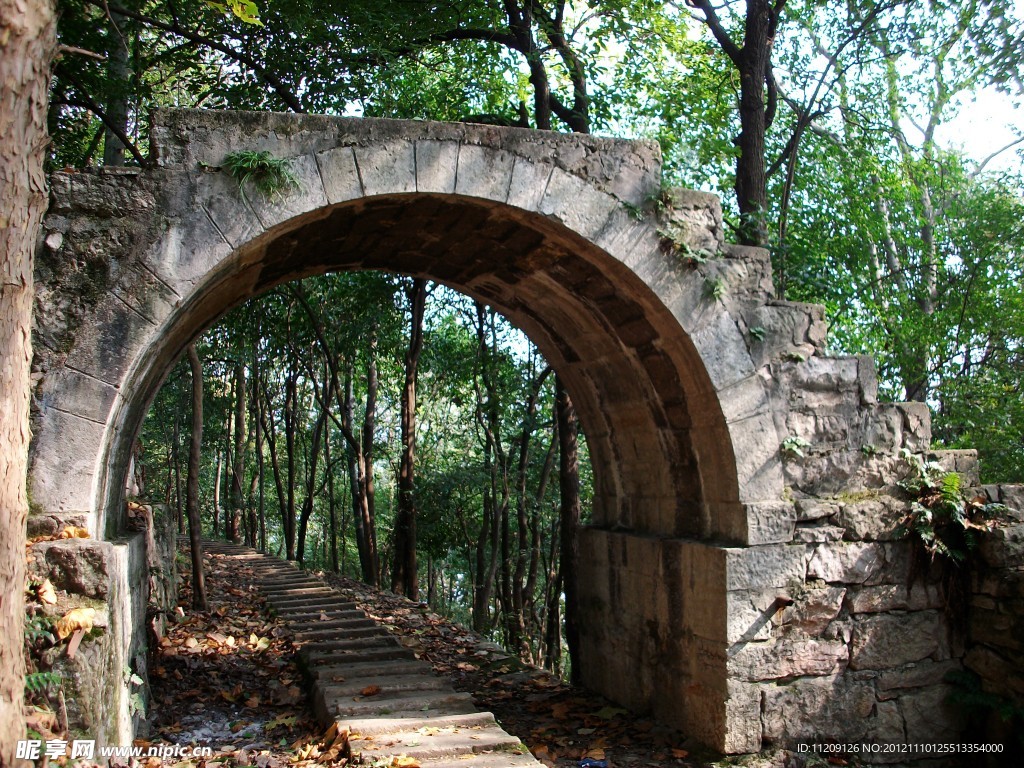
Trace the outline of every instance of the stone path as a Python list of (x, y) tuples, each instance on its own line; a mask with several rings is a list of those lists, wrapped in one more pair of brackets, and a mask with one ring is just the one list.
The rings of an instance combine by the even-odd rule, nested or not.
[(294, 564), (263, 555), (250, 548), (218, 541), (205, 541), (204, 550), (243, 562), (254, 572), (273, 612), (284, 621), (300, 651), (300, 658), (311, 682), (313, 711), (325, 726), (335, 722), (349, 730), (351, 749), (374, 761), (382, 757), (405, 755), (430, 768), (514, 768), (540, 765), (520, 741), (500, 728), (491, 713), (477, 711), (469, 694), (456, 692), (448, 681), (434, 674), (430, 664), (420, 660), (392, 634), (320, 580), (298, 569)]

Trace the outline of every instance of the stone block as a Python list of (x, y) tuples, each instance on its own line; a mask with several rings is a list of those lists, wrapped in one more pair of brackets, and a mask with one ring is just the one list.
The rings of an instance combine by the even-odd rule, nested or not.
[(843, 605), (843, 601), (848, 589), (816, 583), (801, 591), (795, 592), (792, 596), (794, 603), (787, 608), (782, 616), (782, 621), (787, 629), (812, 637), (821, 636), (832, 621), (836, 619)]
[(425, 192), (450, 194), (455, 192), (456, 172), (459, 160), (460, 146), (458, 142), (452, 141), (418, 140), (415, 145), (416, 185), (418, 192)]
[(1024, 564), (1024, 522), (1011, 525), (997, 527), (990, 532), (983, 534), (979, 539), (978, 552), (986, 564), (995, 568), (1021, 568)]
[(797, 520), (801, 522), (819, 520), (837, 515), (840, 510), (840, 506), (838, 502), (816, 499), (797, 499), (795, 505), (797, 516)]
[(761, 415), (729, 424), (729, 435), (732, 440), (733, 457), (736, 463), (740, 500), (754, 502), (782, 497), (784, 488), (782, 464), (779, 454), (779, 440), (773, 420), (767, 415)]
[(772, 589), (768, 590), (741, 590), (727, 592), (727, 632), (726, 641), (729, 645), (769, 640), (784, 615), (784, 601), (779, 600), (781, 590)]
[(900, 584), (906, 581), (910, 565), (909, 552), (906, 547), (893, 543), (869, 542), (836, 542), (815, 546), (808, 565), (808, 577), (836, 584)]
[(73, 538), (53, 541), (38, 542), (30, 547), (33, 559), (28, 568), (30, 576), (39, 581), (49, 578), (56, 588), (89, 597), (103, 599), (110, 593), (113, 569), (113, 544), (89, 539)]
[(120, 387), (125, 373), (135, 360), (137, 355), (156, 333), (155, 324), (131, 308), (113, 294), (109, 293), (96, 304), (89, 323), (78, 330), (74, 345), (66, 360), (66, 366), (101, 381)]
[(532, 161), (516, 156), (514, 164), (507, 199), (507, 204), (532, 212), (540, 210), (542, 200), (555, 167), (547, 162)]
[(760, 686), (747, 684), (730, 679), (726, 685), (725, 712), (725, 731), (721, 751), (727, 754), (738, 754), (755, 752), (761, 750), (762, 736), (760, 719), (761, 697)]
[(104, 424), (117, 396), (117, 389), (108, 383), (70, 368), (64, 368), (49, 372), (39, 389), (38, 398), (38, 407), (44, 411), (50, 407), (78, 415), (84, 419)]
[(1024, 697), (1024, 673), (1020, 658), (1009, 658), (1010, 654), (1003, 655), (984, 645), (973, 645), (964, 656), (964, 666), (982, 677), (985, 691), (1004, 696), (1010, 695), (1018, 700)]
[(802, 546), (777, 544), (773, 545), (726, 549), (726, 589), (730, 591), (789, 587), (804, 583), (806, 567), (806, 549)]
[(788, 683), (763, 687), (762, 724), (765, 740), (773, 744), (791, 746), (799, 742), (821, 743), (828, 740), (854, 741), (862, 738), (875, 723), (873, 716), (876, 702), (871, 684), (853, 681), (843, 674), (838, 676), (798, 678)]
[(836, 524), (846, 528), (848, 539), (869, 541), (880, 540), (896, 540), (902, 538), (903, 533), (900, 529), (900, 524), (908, 512), (908, 503), (892, 496), (881, 495), (876, 497), (857, 501), (850, 501), (842, 503), (839, 514), (835, 518)]
[(558, 220), (569, 229), (584, 237), (593, 238), (602, 230), (612, 214), (621, 205), (612, 197), (598, 191), (579, 177), (571, 175), (556, 168), (551, 175), (539, 207), (540, 213)]
[(290, 165), (296, 180), (296, 186), (285, 189), (269, 198), (265, 197), (250, 186), (246, 187), (245, 192), (251, 206), (264, 228), (268, 229), (295, 217), (323, 208), (328, 204), (328, 200), (317, 162), (312, 154), (291, 158)]
[[(254, 194), (250, 189), (244, 196), (236, 183), (227, 173), (201, 173), (196, 180), (196, 203), (201, 206), (215, 226), (220, 235), (229, 243), (232, 248), (237, 248), (251, 240), (263, 231), (263, 226), (250, 205), (249, 196)], [(174, 264), (174, 254), (169, 254), (171, 258), (170, 263)]]
[(351, 147), (337, 147), (317, 153), (315, 157), (319, 170), (325, 194), (329, 202), (333, 204), (344, 202), (362, 197), (363, 191), (354, 152)]
[(1024, 485), (1020, 484), (1001, 484), (999, 487), (999, 494), (998, 501), (1011, 509), (1017, 515), (1013, 516), (1019, 521), (1024, 521)]
[(753, 682), (809, 676), (836, 675), (846, 668), (850, 653), (846, 643), (837, 640), (799, 639), (786, 637), (777, 641), (743, 643), (730, 649), (729, 670), (730, 677)]
[(486, 199), (504, 203), (508, 199), (515, 156), (508, 152), (470, 145), (464, 145), (459, 149), (455, 191), (457, 194)]
[(940, 652), (940, 632), (945, 631), (937, 611), (921, 611), (902, 614), (875, 614), (854, 619), (850, 655), (850, 667), (857, 670), (872, 669), (889, 669), (931, 657)]
[[(945, 472), (955, 472), (962, 475), (968, 486), (973, 487), (980, 484), (979, 467), (977, 451), (973, 449), (946, 449), (937, 451), (933, 451), (928, 454), (928, 460), (937, 462)], [(927, 446), (922, 450), (927, 451)]]
[[(200, 211), (185, 218), (170, 220), (163, 238), (156, 242), (141, 255), (141, 262), (177, 295), (176, 304), (180, 304), (183, 297), (189, 294), (197, 283), (208, 277), (209, 273), (229, 255), (236, 244), (240, 245), (257, 234), (258, 221), (248, 208), (238, 221), (239, 226), (236, 230), (229, 220), (222, 217), (220, 224), (216, 224), (202, 202), (196, 200), (194, 204)], [(228, 226), (230, 235), (236, 239), (237, 243), (233, 242), (220, 230), (220, 226)]]
[(401, 139), (380, 144), (354, 147), (354, 153), (364, 193), (368, 197), (378, 195), (416, 192), (416, 171), (414, 145), (413, 141)]
[(856, 587), (849, 590), (846, 599), (847, 610), (854, 614), (887, 612), (896, 610), (917, 611), (944, 607), (945, 601), (941, 587), (937, 584), (917, 580), (912, 585), (898, 584)]
[(951, 689), (950, 685), (938, 685), (919, 692), (901, 696), (898, 701), (906, 726), (907, 742), (920, 744), (927, 743), (950, 743), (962, 741), (966, 720), (963, 713), (957, 705), (950, 700)]
[(50, 408), (40, 413), (33, 438), (29, 479), (30, 491), (34, 504), (47, 513), (78, 513), (90, 511), (93, 505), (92, 486), (106, 425), (73, 414)]
[(722, 406), (723, 414), (727, 422), (733, 422), (757, 416), (770, 410), (770, 402), (761, 377), (755, 375), (729, 385), (718, 392), (719, 401)]
[(680, 240), (693, 250), (705, 250), (715, 254), (724, 244), (724, 233), (722, 227), (721, 200), (715, 195), (688, 189), (674, 188), (668, 191), (668, 199), (667, 215), (668, 223)]
[(747, 526), (746, 544), (753, 546), (765, 544), (787, 543), (793, 540), (796, 524), (796, 513), (793, 504), (789, 502), (778, 501), (776, 502), (762, 502), (743, 505)]
[(882, 672), (876, 680), (876, 686), (879, 693), (900, 692), (905, 689), (930, 687), (942, 684), (949, 673), (962, 669), (961, 660), (953, 659), (938, 662), (927, 660), (911, 663), (901, 667)]
[(839, 526), (798, 524), (794, 532), (793, 541), (802, 543), (811, 544), (842, 541), (846, 532), (845, 529)]
[(691, 338), (699, 353), (714, 387), (718, 392), (755, 374), (754, 367), (742, 336), (734, 320), (724, 311), (718, 313), (705, 324), (693, 331)]

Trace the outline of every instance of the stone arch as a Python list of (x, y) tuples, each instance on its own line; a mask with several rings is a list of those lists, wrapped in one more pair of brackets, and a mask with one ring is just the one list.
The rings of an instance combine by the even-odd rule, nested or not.
[[(118, 534), (130, 444), (167, 370), (185, 345), (230, 306), (285, 280), (330, 270), (379, 268), (430, 277), (493, 304), (530, 335), (566, 381), (577, 403), (594, 457), (597, 498), (593, 524), (582, 533), (583, 677), (591, 687), (635, 709), (651, 712), (722, 752), (756, 751), (765, 742), (792, 743), (829, 711), (837, 714), (831, 733), (851, 740), (892, 721), (891, 698), (845, 668), (876, 641), (850, 635), (846, 585), (906, 583), (906, 549), (883, 536), (869, 506), (836, 501), (836, 493), (892, 485), (899, 449), (928, 450), (927, 410), (910, 404), (879, 405), (871, 360), (824, 357), (822, 309), (774, 300), (767, 253), (724, 244), (718, 200), (708, 195), (674, 191), (668, 211), (656, 212), (650, 200), (664, 198), (656, 145), (492, 127), (264, 114), (159, 111), (150, 139), (160, 160), (156, 168), (53, 176), (54, 197), (39, 258), (36, 419), (30, 479), (37, 519), (72, 520), (110, 538)], [(244, 196), (218, 167), (228, 150), (261, 149), (291, 160), (300, 188), (271, 202)], [(128, 657), (138, 650), (145, 610), (135, 593), (111, 621)], [(112, 561), (120, 593), (131, 592), (130, 561), (139, 555), (130, 542)], [(786, 461), (781, 448), (787, 438), (803, 440), (808, 456)], [(939, 625), (934, 605), (928, 602), (918, 620)], [(681, 247), (666, 248), (666, 229)]]
[[(264, 134), (217, 114), (165, 113), (156, 130), (164, 144), (160, 169), (152, 173), (161, 231), (144, 233), (145, 251), (119, 265), (124, 272), (77, 331), (75, 346), (43, 385), (42, 406), (71, 419), (87, 395), (75, 465), (68, 472), (66, 452), (48, 453), (51, 432), (67, 444), (68, 424), (42, 419), (34, 453), (34, 495), (48, 509), (96, 512), (100, 529), (105, 508), (117, 509), (128, 442), (160, 380), (189, 339), (228, 307), (281, 281), (323, 270), (376, 267), (431, 277), (494, 304), (532, 335), (572, 388), (597, 456), (599, 524), (658, 535), (711, 537), (747, 543), (742, 502), (779, 497), (783, 485), (773, 437), (766, 393), (757, 380), (747, 344), (726, 305), (708, 295), (706, 273), (686, 266), (668, 250), (651, 219), (636, 221), (635, 210), (658, 192), (656, 152), (647, 144), (545, 137), (555, 160), (539, 152), (532, 134), (455, 126), (411, 126), (383, 121), (319, 121), (284, 121)], [(271, 202), (241, 196), (226, 175), (199, 170), (218, 163), (241, 130), (252, 143), (290, 156), (302, 191)], [(721, 227), (714, 198), (691, 195), (680, 209), (692, 248), (721, 249)], [(595, 153), (601, 154), (601, 177), (588, 176)], [(281, 140), (285, 124), (299, 137)], [(735, 461), (735, 445), (744, 446), (741, 462)], [(100, 442), (100, 454), (85, 447)]]

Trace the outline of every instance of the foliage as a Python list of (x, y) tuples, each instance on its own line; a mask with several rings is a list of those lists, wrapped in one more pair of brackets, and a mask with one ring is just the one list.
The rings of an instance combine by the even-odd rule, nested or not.
[(912, 498), (909, 512), (901, 522), (900, 527), (904, 534), (916, 537), (931, 557), (942, 556), (955, 563), (963, 562), (977, 545), (977, 533), (990, 531), (997, 520), (1007, 512), (1002, 504), (989, 503), (984, 496), (969, 497), (959, 474), (945, 471), (936, 462), (927, 462), (905, 449), (900, 454), (910, 469), (910, 474), (899, 484)]
[(788, 436), (782, 441), (781, 448), (784, 455), (791, 457), (804, 457), (806, 449), (810, 447), (810, 443), (806, 440), (798, 436)]
[(273, 200), (282, 196), (286, 191), (299, 188), (298, 180), (291, 168), (290, 161), (286, 158), (277, 158), (267, 151), (242, 150), (229, 153), (222, 161), (222, 167), (236, 180), (243, 195), (247, 184), (251, 184), (266, 200)]
[(49, 671), (37, 671), (26, 674), (25, 679), (25, 686), (26, 692), (36, 694), (46, 694), (59, 687), (63, 680), (62, 676), (57, 673)]

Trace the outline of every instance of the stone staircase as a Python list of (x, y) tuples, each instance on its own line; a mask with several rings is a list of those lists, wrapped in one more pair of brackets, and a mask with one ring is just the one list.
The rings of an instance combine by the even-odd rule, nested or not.
[(258, 588), (266, 596), (271, 610), (283, 620), (297, 646), (312, 689), (311, 699), (314, 712), (325, 726), (337, 722), (339, 729), (348, 729), (350, 747), (375, 763), (382, 758), (403, 755), (428, 768), (514, 768), (539, 765), (519, 739), (503, 731), (491, 713), (478, 711), (468, 693), (456, 692), (448, 681), (434, 674), (430, 664), (420, 660), (393, 635), (324, 582), (298, 569), (294, 564), (263, 555), (250, 548), (221, 541), (205, 541), (204, 551), (243, 563), (256, 575)]

